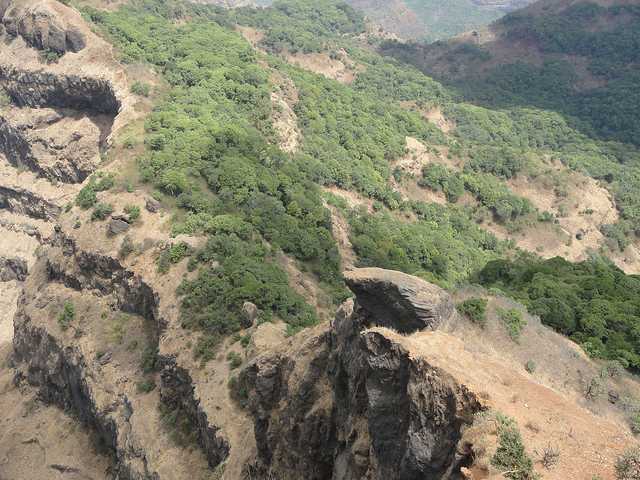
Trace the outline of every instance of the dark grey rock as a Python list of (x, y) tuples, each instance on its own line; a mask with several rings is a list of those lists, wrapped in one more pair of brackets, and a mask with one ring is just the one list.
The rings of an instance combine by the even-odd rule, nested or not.
[(454, 312), (454, 306), (449, 294), (439, 287), (414, 276), (400, 272), (375, 268), (363, 268), (349, 271), (344, 273), (346, 283), (356, 296), (358, 305), (369, 313), (373, 324), (390, 328), (402, 333), (409, 333), (424, 329), (436, 329), (443, 323), (450, 319)]
[(130, 228), (130, 224), (125, 221), (118, 219), (111, 219), (107, 227), (107, 231), (109, 235), (115, 236), (125, 232)]
[(146, 201), (145, 207), (149, 212), (153, 213), (157, 213), (159, 210), (161, 206), (160, 202), (152, 198), (148, 198)]
[[(252, 478), (303, 478), (309, 480), (359, 480), (363, 479), (412, 480), (452, 478), (451, 474), (470, 462), (472, 453), (460, 444), (464, 427), (472, 423), (473, 417), (482, 407), (475, 395), (445, 372), (430, 365), (426, 359), (414, 357), (398, 343), (381, 333), (365, 329), (379, 321), (372, 311), (348, 301), (340, 307), (330, 328), (299, 341), (290, 349), (258, 357), (247, 365), (238, 378), (238, 391), (247, 393), (245, 401), (254, 419), (254, 432), (258, 449), (258, 461), (245, 467), (245, 474)], [(425, 312), (428, 289), (436, 295), (435, 303), (448, 301), (439, 290), (424, 288), (424, 281), (386, 273), (370, 272), (359, 278), (375, 279), (392, 284), (380, 295), (397, 303), (385, 309), (397, 315), (415, 315), (415, 304), (420, 312)], [(420, 287), (408, 298), (397, 294), (399, 284), (405, 293), (410, 285)], [(374, 295), (373, 289), (366, 294)]]
[(0, 257), (0, 281), (5, 282), (14, 280), (23, 281), (26, 279), (28, 271), (27, 264), (25, 260), (17, 257), (11, 258)]

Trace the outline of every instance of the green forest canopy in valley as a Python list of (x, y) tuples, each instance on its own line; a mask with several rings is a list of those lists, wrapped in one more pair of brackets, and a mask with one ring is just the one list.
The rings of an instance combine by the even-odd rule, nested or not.
[[(266, 9), (243, 8), (230, 11), (203, 5), (147, 0), (133, 3), (111, 13), (86, 8), (82, 12), (117, 46), (123, 63), (147, 62), (160, 72), (169, 86), (145, 122), (145, 152), (138, 160), (141, 176), (166, 198), (173, 198), (183, 213), (175, 218), (174, 233), (207, 234), (207, 246), (196, 253), (176, 244), (160, 262), (163, 270), (187, 255), (195, 278), (180, 285), (184, 326), (206, 332), (195, 351), (204, 360), (211, 358), (220, 339), (240, 329), (240, 307), (247, 300), (261, 308), (263, 321), (277, 315), (289, 324), (291, 333), (317, 322), (317, 314), (289, 285), (287, 274), (276, 259), (280, 250), (296, 260), (300, 269), (314, 276), (337, 305), (347, 294), (341, 281), (341, 262), (326, 201), (349, 221), (353, 246), (360, 265), (373, 265), (410, 272), (451, 289), (468, 281), (481, 281), (524, 301), (550, 325), (586, 345), (594, 356), (620, 360), (634, 369), (640, 369), (639, 305), (631, 297), (640, 281), (597, 257), (576, 267), (583, 277), (573, 281), (564, 263), (545, 264), (544, 273), (568, 292), (562, 299), (571, 313), (562, 322), (543, 314), (539, 296), (531, 295), (535, 275), (519, 274), (517, 286), (504, 284), (505, 275), (477, 276), (515, 254), (512, 242), (500, 240), (483, 228), (482, 222), (496, 222), (512, 230), (554, 220), (550, 212), (539, 212), (525, 199), (512, 192), (504, 180), (528, 172), (550, 156), (599, 178), (606, 174), (624, 215), (621, 224), (609, 226), (621, 246), (635, 237), (631, 221), (640, 214), (637, 183), (622, 181), (637, 174), (638, 149), (632, 145), (606, 143), (578, 132), (560, 113), (532, 108), (491, 109), (465, 103), (457, 92), (409, 67), (364, 48), (358, 39), (364, 28), (362, 17), (349, 6), (334, 0), (283, 0)], [(443, 190), (450, 201), (443, 205), (404, 199), (393, 183), (406, 180), (406, 173), (392, 166), (405, 154), (405, 137), (416, 137), (437, 155), (441, 148), (465, 161), (462, 171), (430, 166), (416, 179), (424, 189)], [(284, 62), (281, 52), (328, 52), (334, 57), (341, 48), (362, 67), (353, 84), (342, 84)], [(299, 97), (293, 108), (302, 137), (300, 150), (290, 155), (278, 148), (271, 95), (279, 78), (291, 79)], [(596, 284), (612, 277), (633, 287), (612, 295), (613, 287), (594, 297), (613, 312), (595, 332), (590, 311), (581, 311), (580, 302)], [(458, 128), (447, 136), (415, 110), (406, 108), (407, 102), (422, 108), (440, 107)], [(341, 197), (323, 192), (324, 186), (336, 186), (372, 203), (372, 209), (352, 207)], [(256, 27), (265, 33), (259, 53), (235, 29), (235, 24)], [(475, 199), (475, 203), (457, 203), (463, 193)]]

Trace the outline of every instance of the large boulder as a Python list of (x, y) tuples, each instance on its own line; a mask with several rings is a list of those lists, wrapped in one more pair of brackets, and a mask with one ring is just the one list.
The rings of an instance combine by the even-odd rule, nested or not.
[(417, 277), (400, 272), (375, 268), (363, 268), (349, 271), (344, 273), (346, 283), (356, 296), (357, 304), (369, 313), (370, 317), (375, 325), (391, 328), (401, 333), (410, 333), (424, 329), (436, 329), (450, 318), (454, 312), (454, 305), (449, 294), (441, 288)]

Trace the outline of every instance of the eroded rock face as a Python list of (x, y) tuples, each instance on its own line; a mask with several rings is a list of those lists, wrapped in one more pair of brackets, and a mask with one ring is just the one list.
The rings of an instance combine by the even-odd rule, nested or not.
[(26, 43), (35, 48), (63, 54), (68, 51), (77, 52), (83, 49), (86, 43), (84, 36), (76, 26), (67, 24), (55, 10), (54, 4), (45, 0), (28, 5), (5, 4), (4, 8), (0, 8), (0, 21), (9, 35), (22, 37)]
[(451, 317), (454, 311), (454, 306), (448, 294), (442, 289), (419, 278), (401, 272), (386, 270), (378, 268), (363, 268), (349, 271), (344, 274), (347, 285), (357, 296), (359, 305), (369, 313), (375, 325), (392, 328), (401, 333), (409, 333), (427, 328), (436, 329), (447, 319)]
[(24, 259), (16, 258), (10, 258), (0, 257), (0, 281), (5, 282), (13, 280), (24, 281), (26, 278), (28, 271), (27, 264)]
[[(406, 349), (384, 334), (384, 330), (366, 330), (370, 326), (380, 324), (382, 317), (386, 325), (393, 327), (394, 318), (406, 326), (409, 319), (428, 328), (435, 328), (453, 313), (446, 293), (425, 282), (389, 272), (367, 270), (350, 273), (349, 282), (357, 296), (355, 306), (350, 300), (340, 308), (331, 327), (318, 331), (293, 351), (282, 351), (261, 357), (250, 363), (240, 376), (239, 384), (254, 419), (258, 459), (246, 469), (255, 478), (357, 480), (361, 479), (400, 480), (449, 478), (471, 460), (459, 445), (463, 428), (482, 407), (474, 394), (444, 371), (410, 355)], [(385, 298), (393, 301), (384, 308), (384, 316), (372, 309)]]
[(25, 167), (43, 177), (65, 183), (79, 183), (89, 176), (96, 168), (100, 158), (99, 151), (101, 132), (92, 120), (84, 116), (78, 117), (75, 112), (63, 112), (50, 109), (9, 108), (0, 113), (0, 151), (14, 167)]
[(11, 65), (0, 65), (0, 84), (12, 100), (17, 106), (63, 108), (68, 108), (83, 111), (116, 115), (120, 108), (120, 103), (111, 84), (107, 79), (87, 77), (75, 75), (61, 75), (48, 72), (21, 70)]
[(0, 185), (0, 209), (6, 209), (12, 212), (43, 220), (54, 220), (60, 212), (61, 208), (45, 199), (38, 196), (32, 192), (20, 187)]

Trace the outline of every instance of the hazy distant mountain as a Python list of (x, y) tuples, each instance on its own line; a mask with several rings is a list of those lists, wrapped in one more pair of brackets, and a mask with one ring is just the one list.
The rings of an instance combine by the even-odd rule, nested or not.
[(379, 24), (386, 30), (406, 39), (420, 39), (435, 40), (449, 37), (484, 26), (499, 18), (507, 12), (530, 4), (534, 0), (346, 0), (354, 7), (364, 12), (372, 22)]

